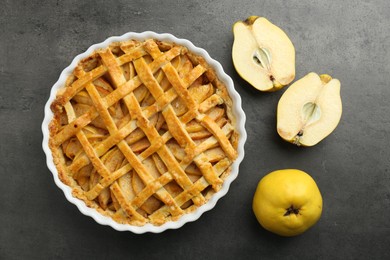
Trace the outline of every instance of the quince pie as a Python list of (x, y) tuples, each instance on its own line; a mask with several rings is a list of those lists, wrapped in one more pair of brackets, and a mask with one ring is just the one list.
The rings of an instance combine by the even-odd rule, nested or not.
[(105, 49), (101, 49), (79, 62), (63, 88), (58, 91), (56, 98), (51, 105), (54, 116), (49, 126), (50, 134), (49, 144), (60, 179), (64, 183), (72, 188), (72, 194), (86, 203), (90, 207), (120, 223), (141, 226), (146, 224), (161, 225), (168, 221), (175, 221), (185, 214), (193, 211), (209, 200), (212, 195), (217, 192), (230, 172), (231, 165), (237, 156), (238, 133), (235, 129), (235, 119), (232, 112), (232, 101), (224, 84), (219, 80), (214, 71), (203, 58), (189, 51), (186, 47), (173, 43), (151, 39), (144, 41), (133, 40), (114, 43)]

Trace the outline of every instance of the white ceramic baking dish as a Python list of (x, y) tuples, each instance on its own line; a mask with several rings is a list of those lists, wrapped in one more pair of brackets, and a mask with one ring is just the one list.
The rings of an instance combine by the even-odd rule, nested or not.
[[(184, 225), (185, 223), (195, 221), (205, 212), (213, 208), (218, 200), (226, 194), (232, 181), (237, 178), (239, 170), (239, 165), (244, 157), (244, 146), (247, 136), (245, 129), (245, 122), (246, 118), (241, 106), (241, 98), (235, 89), (232, 79), (225, 73), (220, 63), (210, 57), (208, 53), (203, 49), (195, 46), (189, 41), (184, 39), (180, 39), (168, 33), (160, 34), (149, 31), (139, 33), (130, 32), (120, 36), (110, 37), (101, 43), (92, 45), (83, 53), (75, 57), (69, 66), (63, 70), (57, 82), (52, 87), (49, 98), (44, 109), (44, 119), (42, 124), (43, 140), (43, 149), (46, 155), (46, 159), (47, 165), (53, 175), (54, 180), (56, 184), (64, 193), (67, 200), (77, 206), (81, 213), (91, 217), (100, 224), (110, 226), (119, 231), (130, 231), (138, 234), (148, 232), (159, 233), (168, 229), (177, 229)], [(225, 83), (233, 102), (233, 112), (236, 118), (236, 129), (240, 136), (238, 146), (238, 157), (233, 164), (231, 173), (225, 181), (221, 190), (212, 196), (210, 200), (195, 211), (183, 216), (177, 221), (168, 222), (160, 226), (155, 226), (151, 224), (147, 224), (142, 227), (120, 224), (108, 217), (102, 215), (94, 209), (87, 207), (83, 201), (72, 196), (71, 188), (60, 181), (57, 170), (54, 164), (52, 155), (48, 145), (49, 135), (49, 131), (48, 126), (53, 117), (50, 105), (55, 98), (57, 91), (65, 85), (65, 81), (75, 68), (79, 61), (91, 55), (95, 50), (108, 47), (111, 43), (133, 39), (142, 41), (150, 38), (159, 39), (157, 40), (172, 42), (185, 46), (192, 52), (205, 58), (208, 64), (214, 68), (220, 80)]]

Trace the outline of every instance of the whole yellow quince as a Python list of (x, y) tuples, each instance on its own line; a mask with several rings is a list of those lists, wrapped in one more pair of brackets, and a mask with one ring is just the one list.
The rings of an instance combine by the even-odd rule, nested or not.
[(256, 217), (259, 222), (264, 228), (281, 236), (293, 236), (298, 235), (304, 232), (316, 223), (320, 218), (322, 211), (322, 197), (320, 191), (312, 177), (303, 171), (294, 169), (285, 169), (272, 172), (263, 177), (259, 183), (253, 199), (253, 210)]

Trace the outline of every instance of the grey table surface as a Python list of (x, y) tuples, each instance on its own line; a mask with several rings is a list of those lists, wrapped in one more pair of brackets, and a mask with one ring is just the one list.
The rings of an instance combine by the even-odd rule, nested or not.
[[(0, 1), (0, 189), (0, 259), (84, 259), (119, 259), (123, 258), (160, 259), (211, 259), (215, 258), (234, 259), (248, 258), (283, 259), (390, 259), (390, 105), (390, 2), (386, 0), (370, 1), (351, 0), (341, 1), (210, 1)], [(246, 127), (248, 138), (238, 178), (232, 184), (228, 194), (219, 201), (213, 210), (205, 213), (198, 221), (186, 224), (182, 228), (161, 233), (137, 235), (129, 232), (118, 232), (107, 226), (102, 226), (79, 212), (77, 208), (66, 200), (62, 191), (57, 188), (45, 163), (45, 156), (41, 148), (43, 111), (51, 86), (56, 82), (62, 69), (69, 65), (74, 56), (85, 51), (90, 45), (100, 42), (112, 35), (120, 35), (130, 31), (141, 32), (146, 30), (171, 33), (178, 37), (188, 39), (198, 46), (207, 50), (212, 57), (219, 61), (234, 81), (236, 90), (240, 93), (247, 118)], [(298, 148), (281, 140), (275, 131), (277, 103), (284, 90), (273, 93), (258, 93), (238, 76), (232, 64), (231, 49), (233, 40), (232, 26), (235, 21), (244, 19), (250, 15), (264, 16), (284, 29), (296, 47), (296, 80), (311, 72), (328, 73), (342, 82), (343, 116), (337, 129), (324, 141), (312, 148)], [(292, 238), (282, 238), (263, 230), (256, 221), (251, 209), (252, 197), (258, 181), (268, 172), (284, 168), (299, 168), (311, 174), (320, 188), (324, 199), (324, 211), (319, 223), (303, 235)]]

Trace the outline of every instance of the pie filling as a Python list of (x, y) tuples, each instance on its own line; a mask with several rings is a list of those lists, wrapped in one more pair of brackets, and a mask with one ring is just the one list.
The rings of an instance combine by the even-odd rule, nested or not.
[(67, 80), (65, 87), (59, 90), (56, 98), (51, 107), (54, 117), (50, 124), (50, 137), (49, 144), (61, 181), (72, 188), (73, 196), (82, 200), (90, 207), (120, 223), (141, 226), (147, 223), (161, 225), (168, 221), (174, 221), (197, 208), (209, 200), (212, 195), (220, 189), (230, 172), (230, 166), (237, 156), (238, 134), (235, 130), (235, 121), (232, 112), (232, 103), (226, 88), (203, 58), (188, 51), (185, 47), (171, 43), (151, 39), (142, 42), (133, 40), (115, 43), (104, 49), (99, 50), (79, 63)]

